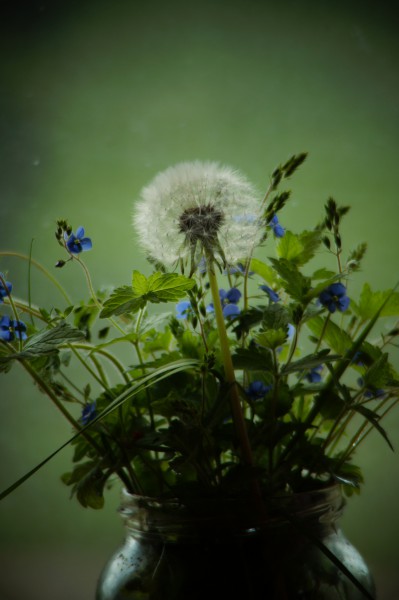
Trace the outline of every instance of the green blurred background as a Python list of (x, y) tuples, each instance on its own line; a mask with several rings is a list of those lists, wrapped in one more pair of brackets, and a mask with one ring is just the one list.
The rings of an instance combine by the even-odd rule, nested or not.
[[(160, 170), (181, 160), (211, 159), (240, 168), (262, 191), (274, 167), (296, 152), (309, 151), (309, 159), (292, 180), (293, 198), (280, 220), (294, 231), (314, 225), (323, 214), (323, 204), (329, 195), (353, 207), (344, 227), (344, 247), (349, 250), (365, 239), (370, 244), (363, 270), (350, 285), (355, 292), (366, 278), (376, 288), (390, 288), (398, 278), (398, 114), (399, 106), (397, 26), (388, 2), (283, 1), (278, 2), (244, 1), (161, 2), (44, 0), (35, 2), (0, 2), (1, 80), (1, 173), (0, 248), (27, 252), (34, 237), (33, 255), (50, 269), (61, 255), (54, 238), (55, 219), (66, 216), (75, 228), (83, 224), (94, 243), (94, 250), (84, 256), (97, 286), (128, 283), (133, 268), (147, 269), (129, 222), (133, 203), (141, 188)], [(82, 509), (59, 480), (59, 475), (69, 469), (71, 453), (68, 448), (0, 505), (0, 600), (91, 600), (102, 564), (123, 535), (116, 511), (118, 488), (109, 493), (105, 509), (98, 512)], [(343, 522), (346, 533), (366, 558), (377, 579), (381, 600), (396, 600), (399, 596), (399, 512), (399, 461), (377, 434), (357, 456), (367, 480), (362, 494), (350, 501)], [(1, 489), (30, 469), (70, 435), (70, 427), (17, 367), (1, 381)], [(11, 257), (0, 261), (0, 269), (7, 271), (16, 295), (26, 293), (27, 267)], [(85, 290), (82, 274), (70, 265), (57, 274), (79, 299)], [(34, 301), (41, 304), (59, 300), (41, 276), (34, 275)], [(391, 414), (385, 422), (395, 446), (399, 446), (399, 414)]]

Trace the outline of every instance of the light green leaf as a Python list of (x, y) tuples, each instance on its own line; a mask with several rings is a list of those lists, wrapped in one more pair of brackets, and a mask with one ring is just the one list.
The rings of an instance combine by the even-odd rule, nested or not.
[[(330, 319), (325, 327), (325, 319), (319, 316), (308, 320), (306, 324), (318, 339), (323, 333), (323, 339), (330, 348), (340, 355), (344, 355), (351, 346), (352, 344), (352, 340), (350, 336)], [(324, 335), (323, 332), (324, 327), (325, 328)]]
[(257, 335), (255, 339), (257, 344), (258, 344), (262, 347), (267, 348), (274, 349), (284, 344), (287, 338), (287, 329), (280, 328), (278, 329), (271, 329), (263, 332)]
[(107, 318), (113, 315), (119, 315), (136, 312), (145, 306), (146, 302), (142, 296), (137, 297), (130, 286), (124, 286), (119, 288), (118, 288), (111, 294), (110, 298), (106, 301), (100, 314), (100, 318)]
[(393, 316), (399, 316), (399, 293), (395, 292), (391, 289), (382, 291), (373, 292), (369, 284), (365, 282), (360, 296), (359, 303), (352, 302), (353, 309), (360, 318), (364, 320), (371, 319), (387, 298), (388, 300), (380, 312), (380, 317)]
[(272, 267), (261, 261), (256, 258), (251, 259), (249, 270), (254, 272), (262, 278), (265, 282), (270, 284), (277, 283), (276, 273)]
[(319, 231), (305, 231), (300, 234), (295, 234), (290, 231), (286, 231), (286, 234), (278, 240), (276, 250), (279, 258), (283, 258), (299, 266), (301, 266), (305, 264), (313, 257), (321, 242), (321, 235)]
[(155, 303), (163, 302), (176, 301), (185, 296), (187, 291), (191, 289), (195, 284), (194, 280), (175, 273), (167, 274), (159, 272), (154, 273), (147, 279), (139, 271), (134, 271), (133, 276), (133, 283), (132, 285), (135, 295), (140, 296), (147, 301)]

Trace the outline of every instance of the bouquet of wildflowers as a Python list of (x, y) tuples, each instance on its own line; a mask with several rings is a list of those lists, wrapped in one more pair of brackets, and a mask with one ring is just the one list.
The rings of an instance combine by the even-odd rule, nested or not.
[[(57, 223), (56, 238), (64, 253), (56, 268), (82, 268), (88, 284), (88, 299), (74, 303), (51, 272), (28, 257), (29, 268), (39, 267), (64, 294), (63, 306), (40, 307), (13, 294), (12, 275), (4, 267), (0, 279), (0, 368), (4, 375), (12, 368), (22, 367), (71, 424), (71, 437), (56, 452), (71, 443), (74, 449), (72, 469), (61, 477), (84, 507), (102, 508), (105, 489), (118, 477), (129, 492), (157, 497), (242, 497), (254, 493), (266, 498), (342, 483), (348, 493), (359, 489), (363, 476), (352, 460), (357, 447), (374, 429), (390, 444), (380, 420), (399, 402), (399, 379), (388, 354), (399, 332), (395, 319), (399, 314), (399, 294), (395, 289), (379, 292), (365, 282), (358, 299), (350, 295), (351, 280), (360, 267), (366, 244), (347, 250), (341, 239), (340, 226), (349, 209), (328, 198), (323, 219), (310, 230), (297, 233), (284, 229), (283, 211), (291, 192), (281, 189), (307, 156), (303, 153), (293, 157), (273, 171), (267, 191), (261, 196), (241, 173), (214, 163), (182, 163), (157, 175), (135, 204), (133, 223), (140, 243), (152, 265), (147, 275), (133, 269), (132, 280), (107, 294), (96, 291), (81, 255), (93, 247), (82, 226), (74, 232), (64, 219)], [(49, 457), (2, 493), (7, 495), (45, 463)], [(311, 267), (314, 255), (326, 257), (324, 267)]]

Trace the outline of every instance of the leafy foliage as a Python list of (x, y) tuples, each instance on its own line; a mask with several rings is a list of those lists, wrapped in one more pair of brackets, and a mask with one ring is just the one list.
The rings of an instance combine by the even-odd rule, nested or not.
[[(104, 505), (104, 492), (117, 476), (129, 491), (152, 496), (218, 495), (247, 495), (255, 479), (265, 495), (285, 494), (340, 482), (349, 494), (357, 492), (363, 481), (359, 467), (351, 463), (356, 448), (373, 430), (391, 447), (390, 439), (380, 420), (396, 405), (399, 395), (399, 378), (389, 353), (399, 333), (398, 323), (388, 321), (399, 316), (399, 294), (396, 290), (374, 291), (366, 282), (358, 298), (346, 299), (346, 277), (359, 269), (366, 247), (364, 243), (344, 257), (340, 225), (348, 210), (329, 197), (325, 205), (325, 218), (312, 229), (297, 233), (281, 228), (274, 243), (268, 233), (269, 221), (289, 203), (290, 191), (277, 189), (305, 161), (305, 152), (294, 156), (273, 172), (268, 192), (261, 208), (264, 251), (262, 261), (248, 253), (236, 267), (219, 274), (219, 298), (214, 292), (216, 275), (205, 261), (191, 278), (159, 268), (148, 276), (134, 270), (130, 285), (95, 294), (90, 283), (90, 297), (65, 308), (33, 307), (31, 303), (13, 298), (9, 284), (3, 284), (2, 305), (12, 314), (1, 322), (0, 369), (5, 375), (16, 360), (70, 422), (74, 435), (49, 457), (0, 495), (4, 497), (67, 445), (73, 445), (73, 467), (61, 478), (83, 506), (98, 509)], [(69, 249), (72, 227), (60, 220), (56, 238), (70, 256), (66, 261), (58, 261), (58, 268), (77, 261), (87, 271), (77, 253)], [(175, 303), (183, 299), (183, 308), (156, 315), (149, 315), (149, 305)], [(315, 270), (310, 263), (321, 247), (327, 263)], [(25, 341), (19, 313), (29, 313), (31, 320)], [(242, 429), (247, 436), (252, 460), (243, 460)], [(346, 301), (339, 306), (333, 293), (339, 288)], [(221, 302), (223, 325), (215, 314), (216, 302)], [(321, 302), (327, 290), (330, 295), (328, 302)], [(375, 330), (382, 319), (381, 335)]]

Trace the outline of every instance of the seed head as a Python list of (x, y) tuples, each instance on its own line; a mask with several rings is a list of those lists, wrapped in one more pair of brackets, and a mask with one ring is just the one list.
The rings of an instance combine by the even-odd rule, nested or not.
[(247, 256), (254, 245), (260, 242), (262, 231), (262, 221), (260, 217), (260, 199), (251, 183), (239, 173), (231, 168), (214, 163), (197, 161), (178, 164), (157, 175), (151, 183), (142, 190), (140, 198), (135, 206), (133, 221), (141, 246), (145, 249), (151, 259), (160, 263), (167, 267), (174, 267), (179, 260), (184, 264), (191, 260), (191, 272), (197, 267), (202, 257), (210, 257), (222, 266), (230, 265)]

